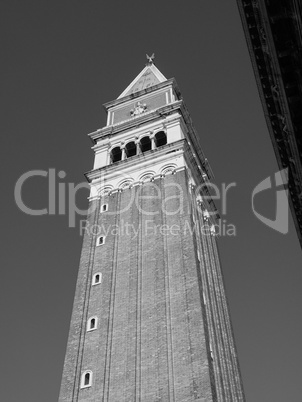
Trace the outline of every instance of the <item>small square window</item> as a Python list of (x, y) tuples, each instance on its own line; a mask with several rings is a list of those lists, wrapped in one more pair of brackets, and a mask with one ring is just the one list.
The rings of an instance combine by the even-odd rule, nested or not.
[(90, 387), (92, 383), (92, 373), (89, 369), (82, 374), (81, 381), (81, 388), (83, 388)]
[(108, 211), (108, 204), (102, 204), (100, 208), (100, 213), (102, 213)]
[(96, 285), (101, 283), (102, 279), (102, 275), (101, 273), (97, 273), (93, 275), (92, 284), (92, 285)]
[(97, 317), (92, 317), (88, 320), (87, 327), (87, 331), (91, 331), (97, 329)]
[(211, 342), (209, 346), (210, 351), (210, 355), (212, 362), (214, 359), (214, 355), (213, 350), (211, 344)]
[(105, 242), (105, 236), (100, 236), (99, 238), (98, 236), (97, 242), (97, 246), (103, 245)]

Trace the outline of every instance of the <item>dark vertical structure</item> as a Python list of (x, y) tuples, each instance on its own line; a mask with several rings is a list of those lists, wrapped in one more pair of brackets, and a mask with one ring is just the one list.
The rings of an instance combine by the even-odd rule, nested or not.
[(133, 402), (176, 401), (181, 402), (244, 401), (243, 392), (216, 242), (215, 224), (218, 216), (207, 186), (211, 173), (198, 143), (193, 125), (174, 79), (167, 80), (151, 61), (116, 100), (105, 105), (108, 115), (106, 127), (89, 134), (95, 153), (94, 167), (86, 176), (91, 185), (90, 205), (83, 245), (59, 401), (64, 402), (88, 401)]
[(267, 124), (277, 160), (280, 169), (287, 168), (289, 177), (288, 185), (290, 197), (289, 198), (291, 210), (300, 243), (302, 247), (302, 4), (301, 0), (237, 0), (250, 55)]

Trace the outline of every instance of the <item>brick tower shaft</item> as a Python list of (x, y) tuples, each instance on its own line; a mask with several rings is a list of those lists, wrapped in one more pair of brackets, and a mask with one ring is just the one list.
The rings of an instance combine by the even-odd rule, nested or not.
[(95, 158), (94, 168), (85, 175), (91, 184), (90, 204), (86, 225), (64, 368), (59, 402), (95, 402), (173, 401), (177, 402), (244, 401), (244, 397), (217, 248), (215, 231), (218, 215), (209, 193), (210, 168), (201, 150), (190, 118), (174, 79), (167, 80), (149, 59), (148, 64), (118, 99), (105, 105), (108, 115), (106, 126), (89, 135), (94, 144)]

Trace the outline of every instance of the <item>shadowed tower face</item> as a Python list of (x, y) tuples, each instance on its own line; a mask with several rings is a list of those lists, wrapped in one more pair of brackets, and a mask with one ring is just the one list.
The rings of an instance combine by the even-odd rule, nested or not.
[(94, 145), (95, 157), (94, 168), (85, 175), (91, 186), (90, 200), (68, 342), (59, 402), (89, 401), (134, 402), (175, 401), (179, 402), (244, 401), (242, 386), (217, 249), (215, 231), (218, 216), (208, 190), (211, 171), (199, 145), (190, 117), (174, 79), (167, 80), (149, 59), (149, 63), (117, 99), (104, 105), (107, 111), (107, 125), (89, 135)]

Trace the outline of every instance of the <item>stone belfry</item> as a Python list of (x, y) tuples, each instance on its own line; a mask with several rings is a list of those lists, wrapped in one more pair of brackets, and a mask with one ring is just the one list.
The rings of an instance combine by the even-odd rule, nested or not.
[(85, 174), (91, 186), (90, 203), (87, 219), (62, 381), (59, 402), (156, 402), (180, 402), (245, 401), (216, 243), (215, 228), (219, 217), (208, 189), (211, 171), (200, 147), (190, 116), (174, 79), (166, 79), (153, 63), (153, 57), (149, 57), (147, 65), (118, 98), (106, 104), (107, 125), (89, 135), (94, 145), (95, 159), (93, 170)]

